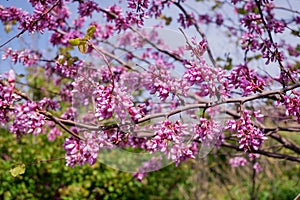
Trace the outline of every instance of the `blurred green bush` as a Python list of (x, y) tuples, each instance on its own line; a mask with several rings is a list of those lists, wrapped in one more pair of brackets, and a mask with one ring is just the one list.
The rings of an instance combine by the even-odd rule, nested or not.
[[(215, 150), (206, 158), (197, 162), (191, 161), (181, 164), (177, 167), (173, 164), (156, 172), (152, 172), (140, 182), (133, 178), (132, 174), (114, 170), (98, 162), (92, 167), (87, 165), (80, 167), (71, 168), (65, 166), (64, 155), (64, 151), (62, 147), (63, 137), (57, 138), (56, 142), (49, 142), (46, 135), (35, 136), (29, 135), (19, 138), (3, 129), (0, 130), (0, 199), (104, 199), (250, 199), (250, 194), (252, 186), (251, 177), (251, 166), (240, 168), (231, 168), (228, 164), (226, 149)], [(261, 160), (264, 170), (256, 176), (257, 199), (276, 199), (280, 200), (289, 199), (293, 199), (300, 191), (300, 166), (294, 163), (288, 163), (284, 161), (269, 160), (265, 158)], [(26, 170), (24, 174), (14, 177), (10, 173), (10, 169), (21, 163), (26, 164)]]

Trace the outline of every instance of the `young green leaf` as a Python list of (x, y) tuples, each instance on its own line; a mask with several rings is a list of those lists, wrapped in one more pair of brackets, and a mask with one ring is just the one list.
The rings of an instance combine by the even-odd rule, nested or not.
[(25, 172), (25, 168), (26, 170), (25, 164), (22, 164), (18, 165), (15, 167), (11, 169), (10, 170), (11, 175), (14, 177), (18, 176), (18, 175), (26, 173)]
[(83, 54), (87, 53), (88, 49), (88, 44), (85, 42), (81, 42), (78, 46), (78, 50)]
[(96, 30), (96, 26), (94, 25), (90, 26), (87, 30), (86, 35), (87, 38), (92, 38), (93, 37)]
[(75, 38), (77, 39), (70, 39), (68, 42), (73, 46), (78, 46), (80, 44), (81, 40), (80, 38)]

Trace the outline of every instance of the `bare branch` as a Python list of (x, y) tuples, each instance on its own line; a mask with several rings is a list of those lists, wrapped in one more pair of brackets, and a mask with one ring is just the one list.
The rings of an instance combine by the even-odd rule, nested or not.
[[(289, 156), (289, 155), (282, 154), (271, 152), (266, 151), (262, 150), (254, 150), (252, 151), (251, 152), (251, 153), (255, 153), (269, 157), (273, 157), (274, 158), (287, 160), (295, 162), (300, 162), (300, 157)], [(229, 148), (234, 149), (237, 151), (244, 151), (244, 150), (239, 148), (239, 147), (227, 142), (223, 142), (221, 146)]]

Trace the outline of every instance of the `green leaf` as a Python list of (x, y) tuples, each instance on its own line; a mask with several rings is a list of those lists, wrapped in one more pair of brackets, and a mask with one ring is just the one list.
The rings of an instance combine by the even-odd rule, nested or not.
[(85, 42), (81, 42), (78, 46), (78, 50), (83, 54), (87, 53), (88, 49), (88, 44)]
[(11, 31), (12, 25), (10, 24), (6, 24), (5, 27), (5, 31), (6, 33), (10, 33)]
[(291, 34), (299, 37), (300, 35), (300, 31), (293, 30), (292, 29)]
[(171, 24), (170, 23), (172, 22), (172, 17), (166, 17), (165, 22), (165, 23), (167, 26)]
[(94, 34), (96, 30), (96, 26), (94, 25), (90, 26), (87, 30), (86, 35), (87, 38), (93, 38)]
[(10, 170), (11, 175), (14, 177), (18, 176), (18, 175), (26, 173), (25, 172), (25, 168), (26, 170), (25, 164), (22, 164), (18, 165), (15, 167), (11, 169)]
[(298, 44), (295, 49), (297, 52), (300, 52), (300, 45)]
[(73, 46), (77, 46), (81, 43), (81, 39), (79, 38), (75, 38), (77, 39), (70, 39), (68, 42)]
[(237, 11), (238, 13), (243, 15), (248, 13), (247, 12), (246, 10), (242, 8), (238, 8)]
[(217, 57), (216, 60), (218, 62), (223, 61), (225, 60), (220, 57)]
[(18, 74), (17, 76), (18, 78), (22, 78), (26, 76), (23, 74)]
[(218, 1), (216, 1), (216, 3), (212, 8), (212, 10), (214, 10), (221, 6), (222, 4), (222, 2)]
[(166, 17), (165, 15), (161, 14), (160, 17), (162, 20), (165, 20), (165, 23), (167, 26), (171, 24), (170, 23), (172, 22), (172, 17)]
[(224, 67), (224, 69), (229, 70), (233, 69), (232, 68), (232, 58), (228, 57), (227, 56), (227, 61), (226, 59), (227, 63)]

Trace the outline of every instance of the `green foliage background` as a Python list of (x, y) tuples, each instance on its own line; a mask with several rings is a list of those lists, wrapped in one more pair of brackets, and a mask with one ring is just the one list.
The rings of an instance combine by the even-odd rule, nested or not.
[[(65, 166), (64, 155), (64, 151), (62, 147), (63, 137), (58, 138), (55, 142), (49, 142), (46, 135), (35, 136), (29, 135), (17, 138), (12, 134), (2, 129), (0, 140), (0, 160), (1, 164), (0, 169), (0, 199), (250, 199), (251, 185), (251, 166), (233, 169), (228, 164), (227, 152), (222, 149), (213, 151), (206, 159), (198, 161), (191, 161), (181, 164), (177, 167), (173, 164), (156, 172), (152, 172), (141, 182), (135, 180), (131, 174), (114, 170), (98, 162), (92, 167), (87, 165), (80, 167), (70, 168)], [(264, 169), (256, 178), (258, 188), (257, 199), (293, 199), (300, 191), (300, 183), (299, 176), (300, 167), (298, 164), (281, 161), (277, 161), (270, 159), (261, 159)], [(24, 174), (14, 177), (10, 174), (9, 170), (15, 166), (22, 163), (26, 164), (26, 170)]]

